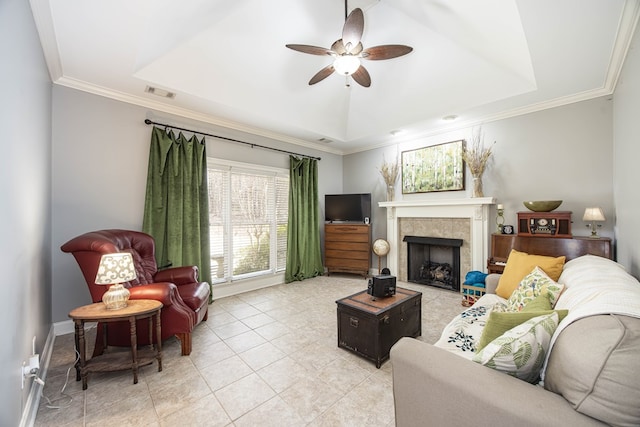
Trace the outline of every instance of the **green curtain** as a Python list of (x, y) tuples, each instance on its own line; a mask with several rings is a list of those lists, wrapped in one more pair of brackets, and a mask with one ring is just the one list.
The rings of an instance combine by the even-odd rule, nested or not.
[(286, 284), (296, 280), (302, 280), (322, 274), (324, 270), (322, 263), (320, 243), (319, 214), (317, 180), (317, 160), (306, 158), (300, 159), (290, 156), (289, 208), (287, 238), (287, 255), (285, 277)]
[(200, 280), (211, 283), (207, 174), (206, 151), (205, 140), (199, 141), (195, 135), (188, 140), (181, 132), (177, 137), (173, 132), (154, 127), (152, 131), (150, 149), (144, 213), (143, 224), (143, 231), (153, 236), (156, 244), (156, 260), (160, 268), (170, 265), (175, 267), (189, 265), (198, 265)]

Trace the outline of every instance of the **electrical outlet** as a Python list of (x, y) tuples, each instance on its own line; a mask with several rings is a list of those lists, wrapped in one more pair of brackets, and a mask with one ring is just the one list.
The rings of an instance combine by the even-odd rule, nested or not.
[(22, 378), (22, 388), (24, 388), (25, 379), (32, 377), (38, 378), (39, 368), (40, 370), (39, 359), (39, 354), (35, 354), (30, 357), (27, 365), (27, 361), (23, 361), (22, 370), (21, 368)]
[(22, 384), (22, 389), (24, 389), (25, 381), (28, 378), (34, 378), (35, 381), (43, 385), (44, 383), (38, 376), (40, 365), (39, 354), (36, 353), (36, 336), (33, 336), (32, 343), (32, 354), (29, 358), (29, 361), (23, 361), (21, 370)]

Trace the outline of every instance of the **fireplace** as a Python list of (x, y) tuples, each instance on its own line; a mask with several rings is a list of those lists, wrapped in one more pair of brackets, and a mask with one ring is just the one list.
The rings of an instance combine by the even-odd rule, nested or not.
[(460, 248), (463, 243), (463, 239), (455, 239), (432, 237), (412, 236), (406, 235), (403, 239), (407, 244), (407, 281), (415, 283), (433, 286), (456, 291), (460, 291)]
[(404, 236), (431, 236), (445, 238), (462, 239), (464, 243), (461, 248), (460, 261), (461, 272), (465, 273), (472, 270), (485, 271), (486, 267), (486, 261), (489, 256), (490, 223), (489, 212), (489, 207), (495, 203), (495, 199), (491, 197), (477, 198), (418, 200), (407, 200), (383, 202), (379, 202), (380, 207), (386, 208), (387, 230), (386, 237), (390, 245), (390, 250), (386, 258), (387, 267), (402, 281), (407, 281), (407, 258), (406, 246), (403, 242)]

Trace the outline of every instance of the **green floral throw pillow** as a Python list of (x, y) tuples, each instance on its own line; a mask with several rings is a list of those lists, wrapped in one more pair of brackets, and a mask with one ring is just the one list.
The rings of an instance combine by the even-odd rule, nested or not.
[(534, 384), (538, 382), (540, 374), (550, 342), (552, 336), (559, 323), (557, 312), (536, 317), (529, 320), (511, 329), (488, 344), (473, 357), (473, 361)]
[[(495, 308), (499, 303), (496, 304), (490, 313), (482, 332), (480, 339), (476, 343), (476, 351), (479, 351), (495, 339), (502, 335), (507, 331), (519, 325), (532, 318), (552, 313), (551, 306), (548, 293), (545, 292), (531, 301), (519, 312), (502, 312), (495, 310)], [(567, 316), (569, 310), (554, 310), (558, 313), (559, 323)]]
[(514, 312), (521, 311), (524, 307), (528, 303), (543, 293), (548, 292), (552, 308), (554, 307), (557, 300), (564, 287), (550, 278), (541, 268), (536, 266), (531, 273), (524, 277), (516, 289), (507, 301), (507, 310)]

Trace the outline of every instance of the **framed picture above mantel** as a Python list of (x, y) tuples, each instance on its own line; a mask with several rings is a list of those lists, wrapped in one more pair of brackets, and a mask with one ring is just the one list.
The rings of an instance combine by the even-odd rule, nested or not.
[(402, 167), (402, 194), (465, 190), (465, 167), (462, 155), (465, 144), (464, 139), (403, 152), (401, 161)]

